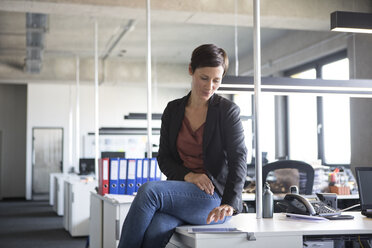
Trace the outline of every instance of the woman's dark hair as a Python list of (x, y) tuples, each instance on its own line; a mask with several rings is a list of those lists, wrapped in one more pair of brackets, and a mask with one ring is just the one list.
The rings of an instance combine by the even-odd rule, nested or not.
[(221, 48), (220, 48), (213, 44), (205, 44), (198, 47), (193, 51), (190, 64), (192, 72), (193, 74), (197, 68), (206, 67), (215, 67), (222, 66), (224, 70), (223, 76), (225, 75), (228, 69), (228, 58), (226, 52)]

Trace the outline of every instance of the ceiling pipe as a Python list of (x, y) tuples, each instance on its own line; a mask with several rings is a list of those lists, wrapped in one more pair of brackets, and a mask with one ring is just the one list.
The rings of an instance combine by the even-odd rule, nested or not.
[(26, 53), (25, 64), (24, 68), (25, 72), (30, 73), (36, 74), (40, 73), (42, 67), (42, 63), (44, 47), (44, 39), (45, 33), (47, 29), (47, 15), (45, 14), (30, 13), (26, 13)]
[(100, 83), (99, 81), (99, 85), (102, 85), (105, 81), (106, 70), (105, 69), (105, 62), (106, 60), (110, 55), (112, 51), (117, 45), (121, 40), (125, 34), (129, 31), (133, 30), (135, 23), (136, 23), (134, 19), (130, 19), (128, 23), (124, 27), (123, 25), (122, 30), (120, 33), (113, 42), (110, 46), (105, 53), (102, 58), (102, 69), (103, 79)]
[(105, 54), (103, 55), (102, 60), (106, 60), (108, 58), (112, 51), (120, 41), (126, 33), (134, 28), (135, 21), (134, 19), (130, 19), (128, 23), (128, 24), (123, 27), (121, 32), (114, 41), (111, 45), (107, 50)]

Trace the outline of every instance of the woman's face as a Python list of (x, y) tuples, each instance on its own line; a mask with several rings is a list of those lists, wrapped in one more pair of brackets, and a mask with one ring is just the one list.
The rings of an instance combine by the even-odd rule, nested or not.
[(209, 99), (220, 86), (223, 76), (224, 70), (222, 66), (216, 67), (205, 67), (197, 68), (193, 73), (191, 67), (189, 67), (189, 73), (192, 77), (192, 93), (196, 96), (201, 100), (208, 101)]

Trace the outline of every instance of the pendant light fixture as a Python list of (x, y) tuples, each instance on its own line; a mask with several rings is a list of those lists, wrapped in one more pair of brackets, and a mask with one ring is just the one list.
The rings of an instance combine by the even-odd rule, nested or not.
[(362, 33), (372, 33), (372, 13), (349, 12), (341, 11), (337, 11), (332, 13), (331, 14), (331, 31), (347, 32)]

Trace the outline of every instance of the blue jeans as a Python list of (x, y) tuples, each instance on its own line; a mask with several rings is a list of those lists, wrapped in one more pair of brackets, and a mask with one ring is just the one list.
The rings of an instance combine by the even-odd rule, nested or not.
[[(221, 201), (221, 197), (215, 192), (212, 196), (199, 189), (195, 184), (182, 181), (152, 181), (141, 186), (131, 206), (122, 228), (121, 236), (118, 248), (142, 248), (153, 247), (151, 248), (165, 247), (177, 226), (185, 224), (205, 225), (208, 214), (211, 210), (220, 205)], [(222, 223), (226, 220), (218, 222), (216, 223)]]

